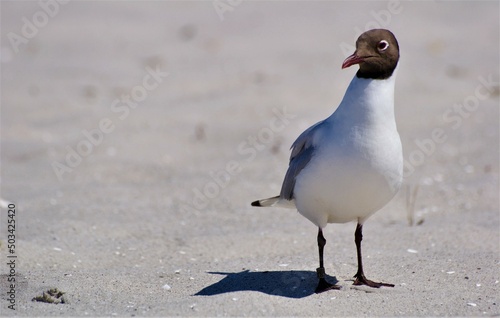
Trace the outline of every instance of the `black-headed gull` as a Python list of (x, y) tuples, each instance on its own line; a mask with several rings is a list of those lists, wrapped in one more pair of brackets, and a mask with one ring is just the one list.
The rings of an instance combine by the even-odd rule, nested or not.
[(357, 40), (355, 52), (343, 62), (342, 69), (359, 63), (359, 69), (350, 84), (339, 106), (331, 116), (305, 130), (293, 144), (289, 165), (279, 196), (253, 202), (251, 206), (295, 206), (300, 213), (318, 227), (319, 267), (317, 271), (319, 283), (316, 289), (317, 293), (340, 287), (326, 282), (323, 260), (323, 249), (326, 243), (322, 230), (328, 223), (343, 223), (356, 220), (355, 241), (357, 252), (358, 268), (353, 285), (366, 285), (377, 288), (383, 286), (393, 287), (395, 285), (371, 281), (365, 277), (362, 264), (361, 245), (363, 224), (370, 216), (389, 202), (401, 187), (403, 176), (403, 162), (402, 147), (395, 120), (394, 109), (394, 97), (395, 73), (399, 58), (399, 45), (393, 33), (384, 29), (374, 29), (363, 33)]

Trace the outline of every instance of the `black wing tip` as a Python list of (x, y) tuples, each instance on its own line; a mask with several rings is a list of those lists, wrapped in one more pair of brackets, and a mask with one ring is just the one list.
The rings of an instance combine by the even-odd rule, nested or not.
[(263, 206), (261, 205), (259, 200), (258, 200), (253, 202), (252, 201), (251, 206), (259, 207)]

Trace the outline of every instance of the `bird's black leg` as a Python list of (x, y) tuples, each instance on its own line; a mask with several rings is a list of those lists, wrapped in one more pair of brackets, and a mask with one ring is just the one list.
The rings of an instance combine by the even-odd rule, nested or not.
[(326, 244), (326, 240), (323, 235), (322, 230), (320, 227), (318, 230), (318, 234), (317, 238), (319, 253), (319, 259), (320, 265), (317, 269), (317, 275), (319, 279), (318, 285), (315, 291), (315, 293), (320, 293), (328, 290), (335, 289), (340, 289), (340, 286), (334, 285), (327, 282), (325, 278), (326, 275), (324, 266), (323, 257), (323, 253), (324, 247)]
[(378, 282), (374, 282), (366, 278), (363, 271), (362, 256), (361, 252), (362, 230), (362, 224), (358, 223), (356, 228), (355, 235), (355, 242), (357, 250), (357, 254), (358, 268), (357, 273), (353, 276), (356, 278), (353, 285), (366, 285), (371, 287), (378, 288), (382, 286), (391, 287), (395, 285), (386, 283)]

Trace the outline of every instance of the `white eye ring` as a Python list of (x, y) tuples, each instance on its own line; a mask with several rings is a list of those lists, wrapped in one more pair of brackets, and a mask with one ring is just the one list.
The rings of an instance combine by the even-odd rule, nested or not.
[(389, 43), (385, 40), (383, 40), (378, 43), (377, 47), (379, 51), (384, 51), (389, 47)]

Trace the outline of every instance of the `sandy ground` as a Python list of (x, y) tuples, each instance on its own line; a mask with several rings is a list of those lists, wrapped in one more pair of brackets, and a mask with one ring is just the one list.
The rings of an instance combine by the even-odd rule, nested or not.
[[(1, 2), (1, 196), (3, 200), (0, 243), (1, 315), (40, 316), (486, 316), (500, 315), (499, 130), (499, 2), (337, 2), (226, 2), (198, 2), (11, 2)], [(287, 165), (289, 146), (302, 130), (333, 112), (357, 68), (339, 69), (361, 31), (375, 27), (390, 28), (400, 41), (401, 56), (396, 89), (396, 113), (406, 161), (405, 187), (394, 200), (365, 224), (364, 239), (365, 270), (369, 278), (395, 283), (396, 287), (376, 290), (351, 286), (356, 267), (354, 236), (355, 223), (327, 226), (326, 270), (343, 289), (314, 295), (317, 261), (316, 228), (292, 209), (252, 209), (249, 202), (278, 193)], [(31, 301), (53, 287), (65, 293), (64, 305)], [(15, 311), (8, 308), (10, 264), (15, 255)], [(8, 222), (15, 219), (15, 250), (8, 248)], [(16, 216), (8, 218), (8, 201), (16, 205)], [(414, 202), (413, 214), (406, 203)]]

